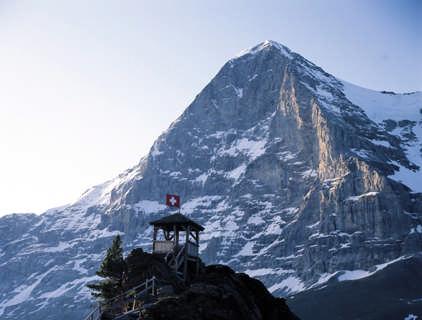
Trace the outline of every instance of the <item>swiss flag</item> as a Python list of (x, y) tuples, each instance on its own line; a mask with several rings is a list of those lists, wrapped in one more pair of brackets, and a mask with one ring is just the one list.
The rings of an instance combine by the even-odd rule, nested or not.
[(166, 197), (166, 205), (170, 207), (175, 207), (180, 208), (180, 197), (177, 195), (167, 194)]

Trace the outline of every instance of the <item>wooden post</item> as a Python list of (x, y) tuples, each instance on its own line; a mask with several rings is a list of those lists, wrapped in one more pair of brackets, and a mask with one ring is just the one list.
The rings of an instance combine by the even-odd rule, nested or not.
[(187, 228), (186, 231), (186, 242), (185, 240), (186, 244), (190, 241), (189, 240), (190, 226), (189, 225), (185, 228)]
[(198, 256), (196, 258), (196, 275), (200, 274), (199, 273), (199, 231), (197, 230), (195, 231), (196, 235), (196, 243), (198, 252)]
[[(173, 231), (174, 235), (173, 242), (174, 246), (173, 251), (174, 256), (177, 256), (177, 249), (178, 233), (176, 226), (175, 224), (173, 227)], [(178, 269), (177, 260), (175, 260), (175, 262), (174, 266), (176, 274), (177, 274)]]
[(153, 250), (152, 250), (154, 254), (155, 248), (155, 244), (157, 236), (157, 229), (154, 225), (153, 236)]
[(152, 278), (152, 295), (155, 296), (155, 280), (156, 279)]
[(186, 241), (185, 245), (184, 262), (184, 278), (185, 282), (187, 280), (187, 276), (188, 260), (188, 251), (189, 241), (190, 227), (189, 224), (186, 228)]
[(173, 227), (174, 238), (173, 241), (175, 247), (177, 248), (177, 246), (179, 243), (179, 231), (177, 231), (177, 228), (175, 224)]

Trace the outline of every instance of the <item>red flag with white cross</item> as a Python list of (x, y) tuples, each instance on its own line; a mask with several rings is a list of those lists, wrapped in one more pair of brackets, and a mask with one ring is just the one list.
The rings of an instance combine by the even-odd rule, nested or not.
[(175, 207), (180, 208), (180, 196), (176, 195), (168, 194), (166, 196), (166, 205), (170, 207)]

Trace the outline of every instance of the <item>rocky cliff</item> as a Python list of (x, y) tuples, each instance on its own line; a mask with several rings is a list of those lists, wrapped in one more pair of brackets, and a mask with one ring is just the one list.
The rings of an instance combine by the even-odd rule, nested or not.
[[(213, 265), (205, 266), (201, 261), (198, 273), (189, 271), (189, 280), (185, 282), (181, 281), (168, 266), (163, 256), (144, 252), (138, 248), (131, 251), (124, 261), (126, 273), (123, 289), (129, 296), (124, 296), (129, 298), (115, 298), (114, 302), (104, 303), (102, 307), (102, 319), (116, 319), (125, 320), (142, 318), (148, 320), (299, 320), (288, 308), (285, 299), (272, 296), (261, 282), (243, 273), (237, 273), (227, 266), (221, 265)], [(154, 295), (144, 295), (139, 299), (142, 303), (133, 302), (134, 288), (141, 286), (147, 278), (151, 279), (155, 277)]]
[(284, 299), (273, 297), (261, 282), (244, 274), (235, 273), (232, 269), (222, 265), (212, 265), (205, 268), (202, 272), (201, 276), (194, 280), (190, 287), (179, 295), (175, 295), (163, 298), (151, 306), (147, 312), (146, 317), (152, 320), (235, 320), (299, 320), (289, 309)]
[(182, 212), (205, 226), (201, 241), (201, 255), (207, 263), (224, 263), (263, 280), (271, 292), (280, 295), (290, 294), (321, 285), (330, 280), (357, 270), (371, 272), (387, 262), (403, 259), (422, 250), (422, 199), (421, 192), (422, 93), (398, 94), (376, 92), (358, 87), (337, 79), (301, 56), (276, 42), (266, 41), (228, 61), (179, 118), (156, 140), (149, 153), (135, 166), (115, 179), (87, 190), (76, 203), (47, 211), (42, 215), (12, 215), (0, 218), (0, 317), (13, 320), (30, 313), (33, 319), (55, 319), (58, 306), (63, 319), (74, 319), (82, 313), (88, 293), (84, 287), (86, 283), (95, 279), (94, 272), (112, 236), (121, 232), (129, 249), (135, 246), (150, 247), (151, 231), (147, 222), (169, 212), (163, 204), (165, 193), (181, 194), (183, 203)]

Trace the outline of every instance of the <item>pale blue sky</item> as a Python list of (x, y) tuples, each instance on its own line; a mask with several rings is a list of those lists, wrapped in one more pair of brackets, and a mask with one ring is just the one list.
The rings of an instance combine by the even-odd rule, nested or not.
[(407, 91), (422, 90), (422, 1), (355, 1), (126, 1), (0, 1), (0, 215), (13, 212), (41, 212), (46, 209), (74, 201), (89, 186), (103, 182), (136, 163), (147, 152), (154, 140), (186, 107), (226, 61), (241, 51), (266, 39), (279, 41), (339, 77), (362, 86), (379, 90)]

